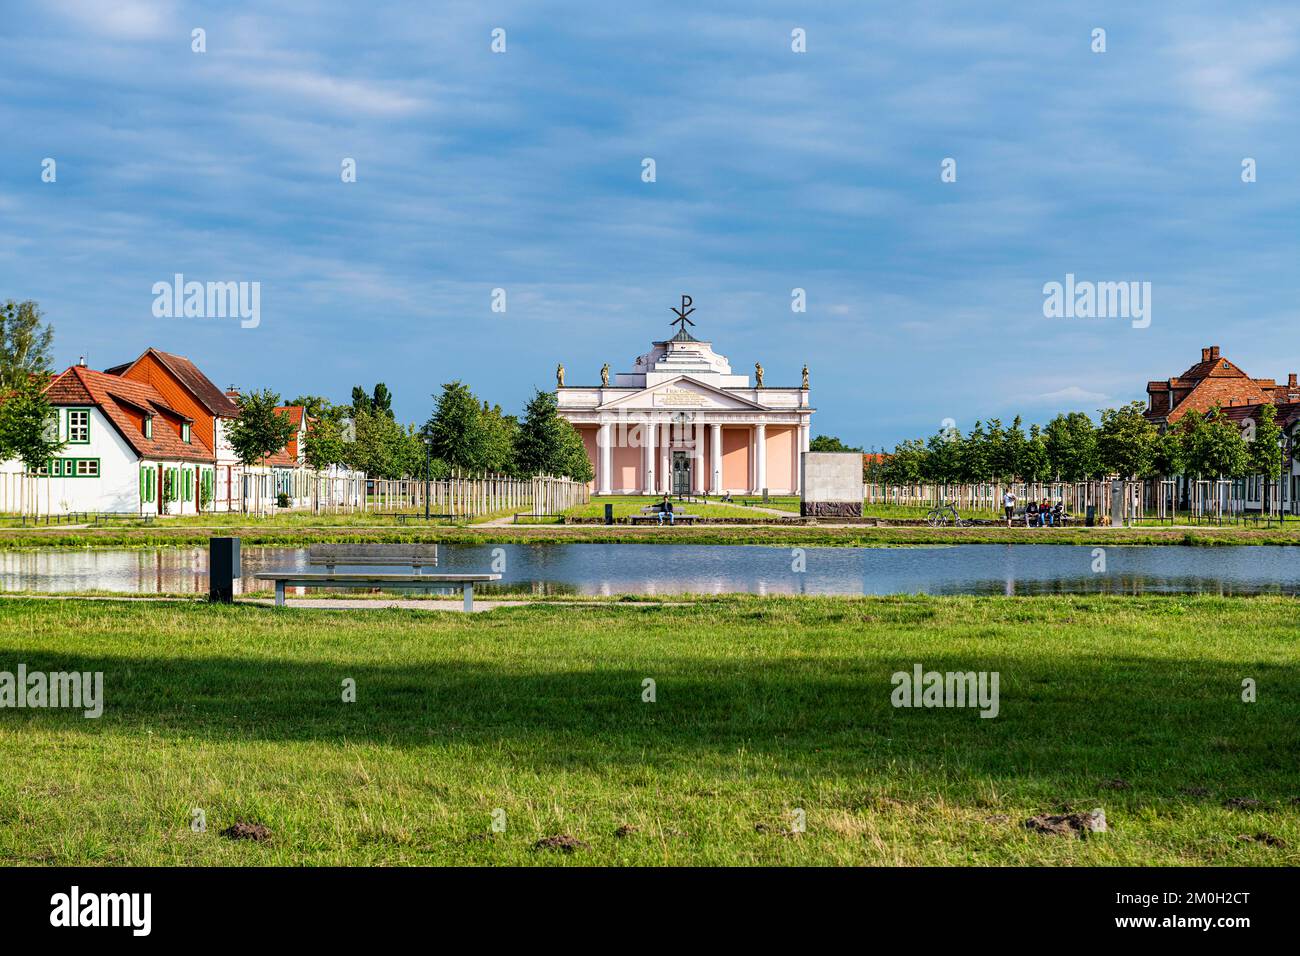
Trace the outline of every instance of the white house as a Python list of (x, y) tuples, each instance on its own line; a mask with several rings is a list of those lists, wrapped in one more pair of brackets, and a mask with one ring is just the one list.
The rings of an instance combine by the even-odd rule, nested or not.
[(210, 496), (214, 479), (210, 450), (194, 440), (193, 420), (173, 407), (152, 386), (76, 365), (55, 378), (46, 392), (56, 411), (58, 435), (67, 444), (38, 474), (38, 510), (59, 513), (74, 511), (170, 514), (197, 514), (206, 490)]

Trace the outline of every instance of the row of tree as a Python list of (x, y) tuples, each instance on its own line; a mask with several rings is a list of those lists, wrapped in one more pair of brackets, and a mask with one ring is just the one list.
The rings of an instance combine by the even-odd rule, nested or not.
[[(237, 457), (247, 465), (259, 464), (286, 447), (298, 427), (282, 410), (284, 404), (303, 406), (309, 421), (303, 452), (309, 466), (319, 469), (341, 464), (377, 478), (443, 478), (455, 471), (471, 474), (491, 472), (526, 478), (540, 473), (590, 482), (593, 472), (578, 431), (558, 415), (555, 393), (537, 391), (519, 419), (477, 398), (463, 382), (445, 384), (425, 425), (399, 424), (392, 410), (392, 394), (383, 382), (369, 390), (354, 386), (349, 404), (335, 404), (320, 396), (304, 395), (283, 403), (278, 393), (268, 389), (247, 391), (236, 399), (241, 415), (230, 424), (227, 435)], [(55, 413), (45, 393), (52, 376), (52, 330), (36, 303), (8, 301), (0, 306), (0, 460), (16, 459), (35, 472), (64, 448), (50, 425)]]
[(1031, 425), (1027, 433), (1018, 415), (1008, 427), (998, 419), (977, 423), (967, 435), (954, 428), (943, 428), (929, 438), (904, 441), (888, 453), (871, 454), (864, 457), (864, 479), (890, 485), (927, 483), (944, 484), (1021, 480), (1074, 482), (1113, 476), (1128, 479), (1185, 476), (1234, 479), (1256, 476), (1278, 479), (1282, 466), (1282, 430), (1276, 421), (1276, 407), (1261, 405), (1254, 419), (1240, 424), (1227, 418), (1219, 407), (1202, 414), (1191, 412), (1163, 432), (1145, 417), (1143, 402), (1134, 402), (1117, 409), (1101, 409), (1099, 424), (1081, 411), (1058, 415), (1045, 426)]
[[(302, 453), (307, 463), (316, 470), (339, 464), (378, 478), (444, 478), (455, 472), (464, 474), (495, 473), (518, 477), (546, 474), (588, 481), (594, 477), (580, 434), (558, 414), (555, 393), (538, 391), (526, 407), (521, 420), (476, 397), (465, 383), (454, 381), (443, 386), (430, 417), (423, 426), (399, 424), (392, 410), (392, 392), (381, 382), (368, 392), (360, 386), (353, 388), (350, 405), (335, 405), (319, 395), (302, 395), (286, 403), (304, 407), (309, 423)], [(283, 412), (276, 412), (280, 397), (269, 390), (239, 396), (240, 417), (230, 427), (230, 442), (245, 463), (255, 463), (285, 446), (294, 428)]]

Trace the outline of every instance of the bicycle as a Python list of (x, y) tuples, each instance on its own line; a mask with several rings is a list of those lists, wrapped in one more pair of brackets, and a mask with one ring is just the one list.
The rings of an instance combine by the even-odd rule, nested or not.
[(966, 527), (969, 523), (959, 515), (954, 505), (950, 503), (945, 505), (931, 509), (926, 516), (926, 522), (932, 527), (946, 526), (951, 521), (955, 527)]

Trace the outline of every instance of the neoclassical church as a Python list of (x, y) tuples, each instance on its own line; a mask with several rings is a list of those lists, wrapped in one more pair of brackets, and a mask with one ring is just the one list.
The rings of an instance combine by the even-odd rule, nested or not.
[(676, 321), (680, 331), (636, 358), (631, 371), (617, 373), (611, 384), (608, 364), (600, 371), (600, 385), (566, 385), (563, 365), (557, 367), (558, 413), (580, 430), (596, 475), (592, 490), (598, 494), (700, 494), (745, 493), (798, 494), (800, 490), (800, 453), (809, 449), (811, 407), (806, 366), (801, 386), (770, 386), (764, 383), (762, 366), (756, 363), (754, 383), (748, 375), (734, 374), (727, 358), (714, 352), (711, 342), (696, 339), (688, 331), (691, 298), (685, 295)]

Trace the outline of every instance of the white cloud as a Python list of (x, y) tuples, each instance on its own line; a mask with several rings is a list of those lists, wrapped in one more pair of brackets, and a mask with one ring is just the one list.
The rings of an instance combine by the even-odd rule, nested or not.
[(175, 31), (178, 44), (189, 45), (189, 30), (180, 31), (172, 26), (172, 5), (162, 0), (114, 0), (107, 2), (100, 0), (55, 0), (54, 6), (62, 15), (83, 27), (86, 31), (123, 39), (141, 40), (162, 38)]
[(1273, 114), (1284, 99), (1276, 77), (1269, 74), (1273, 68), (1287, 65), (1296, 52), (1297, 19), (1293, 16), (1274, 15), (1232, 23), (1179, 19), (1175, 28), (1189, 37), (1175, 45), (1173, 52), (1180, 65), (1177, 77), (1195, 107), (1217, 118), (1252, 122)]
[(1092, 406), (1102, 406), (1110, 402), (1110, 396), (1102, 393), (1089, 391), (1077, 385), (1072, 385), (1055, 391), (1039, 394), (1031, 397), (1029, 400), (1037, 404), (1067, 407)]

